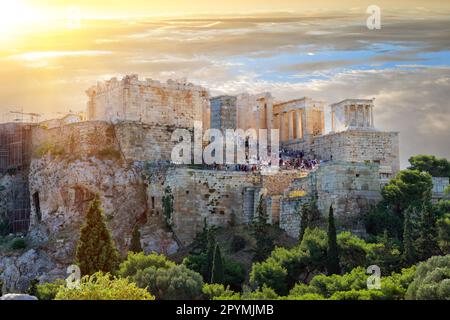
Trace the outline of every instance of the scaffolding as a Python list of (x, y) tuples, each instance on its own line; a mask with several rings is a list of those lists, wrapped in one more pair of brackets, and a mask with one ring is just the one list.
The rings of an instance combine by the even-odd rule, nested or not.
[(0, 124), (0, 175), (7, 173), (11, 175), (13, 181), (7, 193), (7, 210), (6, 214), (9, 224), (11, 233), (25, 233), (28, 229), (30, 218), (30, 199), (28, 181), (28, 171), (31, 155), (31, 125), (23, 123), (7, 123), (5, 124)]

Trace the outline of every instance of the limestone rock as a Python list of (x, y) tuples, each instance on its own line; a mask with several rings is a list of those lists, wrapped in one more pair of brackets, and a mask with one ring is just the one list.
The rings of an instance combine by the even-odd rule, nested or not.
[(0, 300), (39, 300), (34, 296), (33, 296), (25, 294), (7, 294), (0, 297)]

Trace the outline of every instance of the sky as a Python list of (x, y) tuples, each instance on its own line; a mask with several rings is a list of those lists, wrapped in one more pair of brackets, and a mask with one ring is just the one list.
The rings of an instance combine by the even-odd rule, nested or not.
[[(269, 91), (279, 101), (306, 96), (332, 103), (348, 98), (375, 98), (375, 126), (381, 130), (400, 132), (400, 146), (401, 166), (406, 167), (409, 156), (421, 153), (450, 158), (450, 105), (450, 1), (357, 1), (353, 0), (331, 1), (268, 0), (224, 1), (202, 0), (128, 1), (0, 0), (0, 121), (12, 120), (11, 110), (42, 113), (42, 118), (57, 117), (70, 110), (79, 111), (84, 109), (87, 101), (85, 90), (100, 80), (136, 73), (141, 77), (161, 80), (186, 78), (191, 82), (205, 86), (214, 94), (255, 93)], [(381, 30), (369, 30), (366, 25), (367, 7), (374, 3), (381, 9)]]

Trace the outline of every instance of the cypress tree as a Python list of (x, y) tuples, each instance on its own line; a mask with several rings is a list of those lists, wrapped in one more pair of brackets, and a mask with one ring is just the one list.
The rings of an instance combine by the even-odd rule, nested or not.
[(91, 203), (87, 213), (86, 220), (81, 229), (81, 233), (76, 252), (76, 258), (77, 264), (80, 268), (82, 275), (90, 275), (98, 271), (108, 272), (113, 273), (117, 269), (119, 262), (119, 253), (113, 242), (110, 232), (106, 224), (98, 194), (94, 199)]
[(309, 213), (308, 207), (306, 203), (302, 205), (300, 223), (299, 239), (299, 243), (301, 243), (302, 240), (309, 223), (308, 219)]
[(211, 283), (215, 283), (222, 284), (224, 281), (224, 272), (222, 254), (221, 256), (220, 248), (218, 244), (216, 244), (214, 252), (213, 264), (211, 274)]
[(206, 255), (207, 255), (206, 261), (205, 272), (205, 281), (209, 283), (212, 277), (212, 271), (214, 263), (214, 257), (216, 242), (212, 232), (208, 232), (208, 244), (207, 251)]
[(267, 221), (268, 217), (264, 204), (264, 199), (262, 195), (261, 196), (258, 205), (255, 219), (252, 224), (252, 233), (255, 238), (256, 242), (255, 254), (253, 258), (254, 261), (261, 261), (267, 258), (267, 257), (271, 252), (274, 248), (274, 241), (273, 237), (270, 232), (270, 225)]
[(413, 264), (415, 262), (415, 258), (416, 256), (413, 241), (413, 228), (411, 220), (411, 210), (409, 207), (405, 212), (404, 221), (403, 244), (403, 250), (402, 259), (405, 266), (409, 266)]
[(129, 251), (131, 252), (138, 253), (143, 251), (140, 238), (141, 236), (138, 226), (136, 225), (133, 230), (132, 235), (132, 237), (130, 243)]
[(419, 237), (416, 243), (417, 252), (420, 260), (426, 260), (432, 256), (439, 253), (439, 249), (436, 238), (437, 232), (436, 221), (435, 216), (431, 208), (423, 206), (420, 219), (419, 228)]
[(328, 225), (328, 239), (327, 262), (327, 270), (329, 275), (335, 274), (339, 274), (340, 272), (338, 252), (337, 239), (335, 223), (332, 206), (331, 205), (329, 210)]

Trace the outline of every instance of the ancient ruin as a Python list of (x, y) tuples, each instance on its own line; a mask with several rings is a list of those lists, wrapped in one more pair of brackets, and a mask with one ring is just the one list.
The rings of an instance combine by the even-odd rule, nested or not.
[[(205, 223), (225, 227), (230, 224), (246, 224), (252, 221), (262, 194), (270, 222), (297, 238), (300, 226), (299, 205), (314, 200), (323, 215), (333, 204), (339, 228), (364, 233), (361, 216), (372, 205), (379, 202), (381, 186), (399, 170), (398, 132), (377, 131), (373, 116), (374, 100), (350, 99), (331, 105), (332, 132), (325, 133), (326, 102), (305, 98), (284, 102), (275, 102), (271, 94), (210, 97), (207, 89), (182, 81), (170, 81), (163, 83), (149, 79), (142, 81), (134, 74), (119, 80), (114, 78), (88, 89), (87, 119), (73, 117), (68, 121), (35, 124), (9, 123), (0, 125), (0, 219), (9, 223), (7, 232), (28, 233), (34, 247), (22, 256), (9, 256), (0, 261), (4, 283), (10, 289), (25, 287), (26, 279), (55, 277), (65, 272), (65, 267), (72, 262), (81, 224), (88, 204), (95, 194), (99, 194), (115, 241), (122, 252), (126, 252), (134, 226), (139, 225), (144, 250), (170, 254), (189, 244)], [(250, 170), (232, 170), (228, 168), (181, 165), (171, 164), (171, 151), (176, 142), (172, 140), (172, 133), (179, 128), (193, 130), (195, 121), (202, 121), (204, 130), (209, 128), (228, 129), (280, 129), (282, 167), (276, 173), (266, 174), (257, 167)], [(292, 154), (300, 154), (307, 163), (307, 168), (287, 165)], [(163, 199), (168, 196), (173, 197), (173, 212), (164, 212)]]

